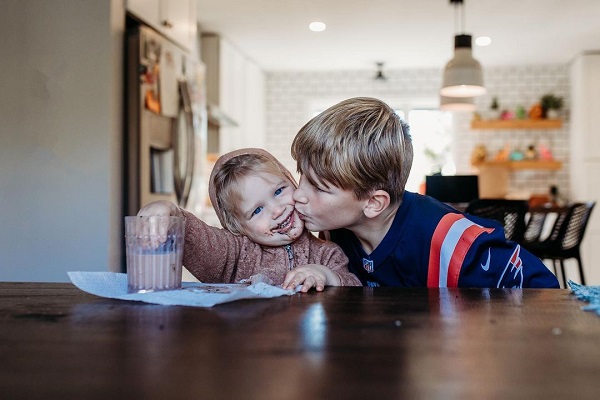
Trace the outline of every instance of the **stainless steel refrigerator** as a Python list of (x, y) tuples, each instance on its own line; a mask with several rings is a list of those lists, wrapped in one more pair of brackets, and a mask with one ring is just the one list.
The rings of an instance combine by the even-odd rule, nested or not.
[(125, 215), (135, 215), (142, 206), (159, 199), (171, 200), (197, 214), (201, 214), (206, 202), (206, 186), (205, 179), (207, 112), (203, 64), (188, 52), (147, 26), (133, 24), (127, 29), (125, 78), (126, 84), (125, 181)]

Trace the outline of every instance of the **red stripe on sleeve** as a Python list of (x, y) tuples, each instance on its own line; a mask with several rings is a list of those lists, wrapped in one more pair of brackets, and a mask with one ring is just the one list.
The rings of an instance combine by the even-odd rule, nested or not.
[(477, 225), (473, 225), (465, 230), (454, 250), (451, 259), (448, 270), (448, 274), (447, 287), (457, 287), (460, 273), (465, 257), (471, 246), (478, 236), (485, 232), (491, 232), (494, 230), (490, 228), (484, 228)]
[(434, 288), (439, 287), (440, 263), (440, 251), (444, 240), (449, 230), (454, 223), (463, 216), (459, 214), (449, 213), (444, 216), (440, 221), (437, 226), (432, 237), (430, 248), (427, 287)]

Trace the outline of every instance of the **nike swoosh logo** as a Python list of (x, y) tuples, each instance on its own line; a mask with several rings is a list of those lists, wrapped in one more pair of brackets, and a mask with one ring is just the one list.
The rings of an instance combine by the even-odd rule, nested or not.
[(485, 264), (481, 264), (481, 268), (485, 271), (488, 271), (490, 266), (490, 257), (491, 259), (490, 249), (488, 249), (488, 256), (487, 260)]

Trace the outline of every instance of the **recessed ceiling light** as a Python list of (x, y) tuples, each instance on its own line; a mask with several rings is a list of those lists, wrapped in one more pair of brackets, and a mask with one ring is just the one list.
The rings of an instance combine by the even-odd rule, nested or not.
[(477, 37), (475, 41), (476, 45), (481, 46), (481, 47), (490, 45), (492, 40), (491, 39), (490, 37), (486, 36)]
[(311, 22), (309, 25), (309, 29), (312, 31), (317, 32), (324, 31), (326, 28), (326, 24), (322, 22)]

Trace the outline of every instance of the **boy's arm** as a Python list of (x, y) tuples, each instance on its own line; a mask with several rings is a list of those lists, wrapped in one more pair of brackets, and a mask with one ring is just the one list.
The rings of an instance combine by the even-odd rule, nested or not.
[(536, 257), (516, 243), (506, 241), (501, 225), (486, 219), (468, 219), (459, 214), (447, 214), (438, 223), (431, 241), (429, 258), (427, 287), (458, 287), (515, 288), (559, 288), (558, 281), (552, 272)]
[[(556, 277), (539, 258), (529, 252), (523, 247), (517, 243), (504, 241), (489, 241), (485, 237), (473, 252), (472, 261), (464, 263), (458, 286), (465, 287), (526, 288), (560, 288)], [(488, 282), (482, 286), (480, 282)]]

